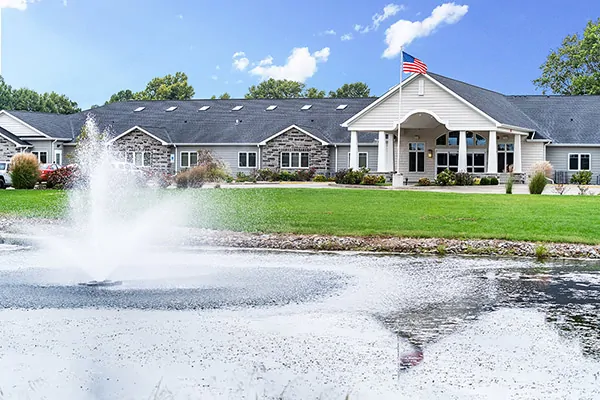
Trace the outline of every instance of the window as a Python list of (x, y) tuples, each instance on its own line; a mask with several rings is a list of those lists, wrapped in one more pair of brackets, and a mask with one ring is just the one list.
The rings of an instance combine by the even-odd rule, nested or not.
[(448, 135), (444, 134), (440, 136), (436, 139), (436, 146), (446, 146), (447, 144), (447, 136)]
[(58, 165), (62, 165), (62, 150), (56, 150), (55, 153), (54, 162)]
[(340, 104), (342, 105), (337, 106), (336, 110), (342, 110), (346, 109), (348, 105), (344, 104)]
[(448, 146), (457, 146), (459, 145), (460, 133), (456, 131), (452, 132), (449, 132), (448, 135)]
[(568, 155), (568, 162), (569, 170), (590, 170), (591, 166), (591, 155), (586, 153), (587, 154), (578, 154), (574, 153)]
[(244, 107), (240, 105), (239, 105), (234, 107), (233, 106), (232, 111), (238, 111), (242, 109)]
[(418, 95), (420, 96), (424, 96), (424, 80), (422, 79), (420, 79), (418, 83)]
[(146, 107), (141, 106), (137, 108), (133, 111), (135, 112), (139, 112), (143, 111)]
[(467, 146), (471, 147), (472, 146), (485, 146), (487, 142), (487, 140), (482, 136), (478, 134), (474, 134), (473, 132), (467, 132), (466, 134), (467, 142)]
[(409, 172), (424, 172), (425, 150), (425, 143), (409, 143)]
[(485, 153), (467, 153), (467, 172), (472, 173), (485, 173)]
[[(368, 168), (368, 153), (366, 152), (359, 152), (358, 155), (358, 168)], [(348, 153), (348, 168), (350, 165), (350, 153)]]
[(134, 164), (135, 166), (142, 167), (150, 167), (151, 165), (152, 152), (145, 152), (141, 151), (143, 152), (133, 152), (129, 153), (127, 161)]
[(206, 105), (204, 107), (203, 105), (200, 109), (199, 107), (199, 111), (206, 111), (211, 107)]
[(502, 173), (509, 172), (512, 168), (514, 161), (514, 144), (510, 143), (499, 143), (498, 146), (498, 172)]
[[(458, 146), (460, 141), (460, 131), (453, 131), (446, 134), (440, 135), (436, 140), (436, 146)], [(478, 146), (486, 146), (487, 142), (486, 138), (478, 134), (472, 132), (466, 131), (467, 147)]]
[(175, 106), (172, 106), (168, 108), (167, 107), (166, 112), (170, 112), (174, 111), (179, 107)]
[(305, 105), (301, 107), (301, 110), (308, 110), (313, 106), (311, 105)]
[(436, 175), (442, 172), (446, 169), (448, 169), (454, 172), (458, 172), (458, 153), (442, 152), (438, 152), (436, 155)]
[(196, 152), (181, 152), (180, 155), (180, 166), (183, 168), (187, 168), (192, 167), (197, 165), (198, 161), (198, 153)]
[(238, 167), (243, 168), (256, 168), (257, 166), (257, 153), (255, 152), (239, 152), (238, 155)]
[(309, 152), (281, 152), (281, 168), (308, 168), (309, 164)]
[(277, 107), (277, 105), (271, 105), (267, 107), (266, 110), (268, 111), (272, 111), (276, 109)]
[(44, 164), (48, 163), (48, 161), (47, 152), (39, 152), (35, 151), (31, 153), (33, 154), (37, 157), (40, 164)]

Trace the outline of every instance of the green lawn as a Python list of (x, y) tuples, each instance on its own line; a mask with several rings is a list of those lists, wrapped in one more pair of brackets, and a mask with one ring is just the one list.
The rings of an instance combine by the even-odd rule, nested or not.
[[(465, 194), (405, 191), (333, 189), (263, 189), (192, 190), (184, 192), (191, 196), (189, 221), (192, 225), (210, 228), (257, 232), (282, 232), (312, 234), (359, 235), (461, 238), (494, 238), (537, 241), (574, 242), (600, 244), (600, 197), (588, 196), (553, 196)], [(67, 200), (66, 193), (58, 191), (0, 191), (0, 214), (23, 216), (61, 217)], [(178, 195), (179, 191), (163, 191), (164, 196)]]

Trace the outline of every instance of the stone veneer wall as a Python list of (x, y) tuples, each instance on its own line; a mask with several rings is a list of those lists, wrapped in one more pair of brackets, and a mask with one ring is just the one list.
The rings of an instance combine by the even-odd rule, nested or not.
[(133, 152), (139, 152), (143, 151), (152, 153), (150, 168), (154, 170), (173, 171), (174, 167), (170, 160), (171, 151), (170, 146), (164, 146), (161, 142), (142, 132), (137, 130), (135, 130), (113, 142), (113, 149), (118, 152), (124, 152), (128, 153)]
[(0, 137), (0, 161), (10, 161), (13, 155), (17, 153), (16, 146), (15, 144), (8, 140), (3, 137)]
[(261, 159), (261, 168), (280, 169), (280, 153), (289, 151), (292, 152), (309, 152), (309, 167), (315, 167), (318, 173), (327, 173), (330, 164), (328, 147), (321, 144), (321, 142), (292, 127), (291, 129), (270, 141), (262, 148)]

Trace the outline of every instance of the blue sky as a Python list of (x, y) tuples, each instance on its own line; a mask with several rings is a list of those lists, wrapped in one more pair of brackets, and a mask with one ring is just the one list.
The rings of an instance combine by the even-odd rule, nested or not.
[[(141, 90), (151, 78), (179, 71), (186, 72), (196, 91), (196, 99), (228, 91), (233, 97), (242, 97), (249, 86), (269, 76), (302, 79), (306, 84), (329, 91), (347, 82), (365, 81), (377, 96), (399, 81), (399, 57), (385, 58), (387, 36), (396, 44), (410, 41), (405, 50), (427, 63), (430, 71), (510, 94), (536, 93), (531, 81), (539, 75), (539, 67), (551, 49), (559, 46), (565, 35), (582, 31), (587, 21), (600, 16), (600, 3), (596, 0), (557, 1), (475, 0), (458, 1), (432, 13), (443, 1), (417, 0), (394, 1), (386, 0), (343, 1), (339, 0), (219, 0), (37, 0), (24, 6), (22, 0), (0, 0), (0, 6), (14, 6), (2, 10), (2, 72), (6, 81), (14, 87), (28, 87), (38, 91), (54, 91), (64, 93), (84, 107), (102, 103), (120, 89)], [(352, 40), (342, 40), (342, 36), (352, 34)], [(393, 25), (393, 32), (385, 33)]]

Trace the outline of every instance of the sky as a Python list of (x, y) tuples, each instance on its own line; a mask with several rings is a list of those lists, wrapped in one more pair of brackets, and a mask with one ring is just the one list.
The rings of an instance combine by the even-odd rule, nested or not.
[(551, 50), (559, 47), (565, 35), (582, 32), (587, 22), (600, 17), (600, 0), (573, 0), (568, 3), (556, 0), (468, 0), (452, 2), (425, 0), (302, 0), (0, 0), (2, 11), (2, 75), (12, 87), (27, 87), (40, 92), (55, 91), (68, 96), (83, 108), (102, 103), (121, 89), (142, 90), (150, 79), (179, 71), (185, 72), (195, 90), (195, 98), (205, 98), (227, 92), (234, 97), (243, 97), (248, 87), (268, 78), (297, 80), (326, 91), (334, 90), (345, 83), (360, 81), (367, 83), (373, 95), (380, 95), (399, 82), (399, 50), (402, 45), (407, 52), (426, 63), (430, 71), (507, 94), (538, 94), (532, 82), (540, 73), (539, 68)]

